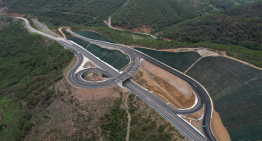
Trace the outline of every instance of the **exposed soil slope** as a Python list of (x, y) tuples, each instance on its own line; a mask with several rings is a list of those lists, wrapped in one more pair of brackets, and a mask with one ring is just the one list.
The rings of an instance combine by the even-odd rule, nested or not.
[(195, 100), (195, 94), (193, 94), (192, 90), (189, 85), (179, 78), (155, 66), (145, 61), (142, 61), (140, 68), (134, 76), (136, 82), (146, 88), (150, 91), (153, 91), (154, 94), (167, 103), (169, 103), (173, 106), (177, 108), (188, 108), (192, 106), (194, 104)]

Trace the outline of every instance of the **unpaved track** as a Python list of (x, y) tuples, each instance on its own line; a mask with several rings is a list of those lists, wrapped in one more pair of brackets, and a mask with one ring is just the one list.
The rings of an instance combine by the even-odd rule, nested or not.
[(62, 34), (63, 38), (66, 38), (65, 34), (62, 32), (62, 27), (61, 27), (58, 29), (61, 34)]
[[(126, 31), (124, 30), (112, 27), (111, 24), (111, 15), (108, 20), (108, 26), (113, 29), (122, 31)], [(134, 32), (135, 33), (148, 35), (155, 39), (156, 39), (158, 38), (148, 33), (144, 33)]]

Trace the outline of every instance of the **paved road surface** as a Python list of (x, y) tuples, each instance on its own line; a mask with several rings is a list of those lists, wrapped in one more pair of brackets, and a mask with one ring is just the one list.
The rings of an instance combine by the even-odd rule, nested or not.
[[(172, 108), (145, 89), (129, 79), (123, 79), (123, 86), (139, 96), (142, 99), (146, 102), (157, 111), (164, 117), (170, 121), (175, 125), (189, 137), (193, 140), (216, 140), (213, 135), (210, 129), (210, 119), (212, 111), (212, 104), (209, 96), (207, 92), (203, 87), (203, 86), (193, 79), (176, 70), (171, 68), (160, 62), (138, 51), (131, 49), (127, 51), (124, 46), (118, 45), (111, 43), (84, 38), (79, 35), (78, 37), (85, 40), (95, 44), (111, 46), (116, 48), (125, 50), (130, 59), (130, 56), (136, 56), (133, 58), (137, 58), (136, 54), (137, 55), (148, 61), (153, 64), (162, 68), (183, 79), (189, 83), (198, 96), (199, 100), (197, 106), (191, 109), (184, 110), (180, 110)], [(60, 40), (55, 39), (60, 43), (67, 48), (79, 51), (78, 55), (79, 59), (78, 63), (76, 65), (70, 72), (75, 72), (74, 69), (78, 67), (81, 60), (81, 56), (82, 54), (88, 58), (101, 68), (108, 73), (112, 77), (109, 79), (115, 78), (121, 74), (117, 71), (109, 66), (105, 63), (98, 59), (90, 53), (82, 48), (73, 44)], [(204, 124), (207, 125), (207, 128), (204, 128), (205, 136), (201, 134), (198, 130), (193, 127), (177, 115), (178, 113), (183, 114), (195, 112), (200, 109), (203, 101), (205, 105), (205, 109)], [(71, 82), (78, 86), (85, 85), (76, 81), (82, 81), (77, 79), (80, 74), (76, 74), (71, 76), (69, 72), (69, 78), (77, 82)], [(134, 74), (135, 67), (131, 67), (130, 71)], [(46, 34), (40, 33), (39, 34), (46, 36)], [(127, 70), (126, 74), (130, 73)], [(129, 67), (132, 62), (131, 60)], [(31, 27), (28, 22), (29, 27)], [(136, 61), (134, 64), (138, 63)], [(51, 38), (54, 39), (54, 37)], [(95, 62), (100, 61), (101, 62)], [(35, 31), (37, 30), (32, 30)]]

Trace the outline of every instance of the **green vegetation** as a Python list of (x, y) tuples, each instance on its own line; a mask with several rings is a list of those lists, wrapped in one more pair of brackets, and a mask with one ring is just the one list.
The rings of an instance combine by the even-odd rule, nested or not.
[(132, 141), (142, 140), (147, 141), (158, 140), (167, 141), (176, 140), (180, 140), (184, 138), (184, 136), (180, 134), (178, 130), (177, 130), (161, 116), (157, 113), (156, 113), (154, 109), (148, 107), (148, 105), (140, 99), (133, 94), (130, 94), (128, 98), (129, 104), (129, 111), (131, 116), (130, 129), (130, 133), (129, 140)]
[(262, 2), (261, 0), (258, 2), (245, 4), (240, 6), (223, 11), (220, 13), (225, 14), (231, 16), (242, 18), (255, 18), (262, 19)]
[(4, 2), (7, 1), (7, 6), (10, 12), (18, 13), (29, 14), (33, 16), (37, 16), (40, 21), (44, 21), (50, 23), (55, 26), (68, 25), (80, 24), (85, 25), (93, 25), (98, 24), (103, 25), (103, 20), (113, 14), (113, 12), (125, 2), (125, 0), (118, 0), (114, 1), (106, 0), (81, 0), (77, 1), (65, 0), (54, 1), (44, 0), (22, 0), (24, 1), (16, 0), (3, 0)]
[(0, 29), (1, 29), (5, 26), (10, 24), (13, 20), (13, 18), (1, 15), (0, 16)]
[(118, 141), (125, 140), (127, 131), (127, 115), (125, 110), (119, 107), (122, 103), (122, 97), (121, 99), (115, 100), (115, 104), (114, 105), (110, 110), (110, 112), (104, 115), (106, 121), (103, 122), (106, 122), (101, 125), (102, 133), (105, 136), (109, 138), (109, 140), (116, 140)]
[(71, 33), (67, 32), (65, 28), (62, 28), (62, 32), (64, 33), (66, 37), (68, 37), (72, 36)]
[(178, 70), (182, 72), (183, 72), (191, 66), (197, 59), (201, 57), (198, 53), (194, 52), (181, 52), (177, 53), (173, 52), (159, 51), (152, 50), (141, 48), (135, 48), (135, 49), (140, 51), (162, 62), (169, 66)]
[(166, 26), (170, 26), (183, 21), (189, 19), (208, 13), (219, 10), (227, 9), (246, 2), (253, 2), (253, 0), (195, 0), (187, 0), (183, 1), (175, 0), (129, 0), (128, 4), (119, 8), (112, 16), (112, 25), (123, 27), (130, 29), (138, 27), (143, 27), (141, 26), (146, 25), (154, 28), (156, 33), (157, 32)]
[(262, 138), (262, 134), (261, 132), (262, 128), (261, 115), (262, 111), (261, 104), (262, 96), (261, 98), (262, 86), (262, 70), (258, 69), (237, 61), (228, 58), (222, 57), (204, 57), (191, 68), (186, 74), (194, 78), (206, 88), (213, 100), (215, 110), (219, 113), (223, 123), (229, 133), (231, 140), (259, 140)]
[(128, 4), (124, 7), (124, 6), (117, 10), (112, 17), (112, 25), (117, 26), (124, 27), (128, 27), (126, 28), (131, 29), (137, 27), (141, 27), (144, 25), (148, 25), (156, 29), (162, 28), (164, 26), (169, 26), (175, 24), (184, 20), (188, 18), (192, 18), (198, 16), (198, 14), (195, 9), (192, 5), (188, 6), (187, 2), (180, 2), (176, 0), (167, 0), (163, 1), (159, 0), (129, 0)]
[[(92, 29), (106, 37), (106, 38), (115, 42), (127, 45), (138, 46), (142, 46), (155, 49), (167, 49), (185, 47), (203, 47), (211, 49), (211, 50), (226, 51), (227, 55), (234, 57), (234, 58), (242, 60), (252, 64), (259, 67), (262, 67), (262, 51), (257, 51), (240, 46), (236, 45), (226, 45), (208, 42), (200, 42), (196, 43), (184, 42), (171, 41), (155, 40), (145, 35), (142, 35), (134, 34), (130, 32), (122, 31), (118, 31), (105, 27), (91, 27), (77, 26), (77, 29)], [(136, 39), (133, 38), (135, 35)]]
[(213, 43), (232, 45), (237, 45), (246, 47), (250, 49), (257, 50), (262, 50), (262, 20), (247, 20), (235, 18), (229, 16), (223, 15), (208, 15), (200, 17), (194, 19), (183, 22), (165, 30), (160, 36), (166, 37), (180, 42), (188, 42), (195, 43), (205, 41), (209, 41)]
[(125, 54), (118, 50), (112, 50), (100, 47), (100, 46), (94, 44), (90, 44), (90, 43), (76, 37), (72, 36), (67, 39), (71, 40), (80, 45), (86, 49), (94, 55), (102, 60), (107, 63), (111, 65), (115, 68), (119, 70), (120, 70), (126, 66), (128, 64), (129, 60), (127, 56)]
[(74, 32), (80, 35), (91, 39), (103, 41), (108, 42), (112, 42), (113, 44), (113, 42), (107, 39), (101, 35), (97, 33), (90, 31), (76, 31)]
[[(17, 22), (5, 27), (0, 30), (0, 71), (0, 98), (0, 116), (3, 116), (3, 120), (1, 126), (6, 125), (5, 129), (0, 131), (1, 140), (22, 140), (33, 125), (30, 121), (31, 117), (31, 111), (39, 102), (46, 103), (42, 101), (48, 101), (52, 96), (54, 90), (47, 90), (51, 85), (63, 77), (62, 72), (63, 67), (67, 65), (74, 55), (70, 50), (65, 50), (62, 46), (57, 43), (44, 38), (36, 34), (30, 34), (24, 26), (19, 22)], [(21, 103), (27, 103), (25, 105)]]

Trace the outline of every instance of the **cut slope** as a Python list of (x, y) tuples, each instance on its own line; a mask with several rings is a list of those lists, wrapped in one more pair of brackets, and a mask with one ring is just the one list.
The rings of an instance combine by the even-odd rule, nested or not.
[(262, 138), (262, 132), (261, 134), (262, 126), (262, 112), (261, 103), (262, 99), (261, 95), (262, 89), (262, 71), (237, 61), (223, 57), (204, 57), (186, 73), (195, 79), (205, 87), (213, 99), (214, 105), (215, 110), (219, 113), (224, 125), (228, 131), (230, 135), (231, 140), (258, 140)]
[(94, 55), (102, 60), (117, 69), (120, 70), (126, 66), (129, 62), (129, 60), (127, 56), (120, 51), (118, 50), (112, 50), (100, 47), (100, 46), (94, 44), (90, 44), (90, 43), (76, 37), (72, 36), (67, 38), (70, 40), (71, 40), (80, 45), (86, 49)]
[(180, 71), (183, 72), (193, 64), (200, 56), (198, 53), (192, 51), (190, 52), (181, 52), (177, 53), (173, 52), (160, 51), (152, 50), (141, 48), (135, 48), (135, 49), (140, 51), (162, 62), (163, 63)]

